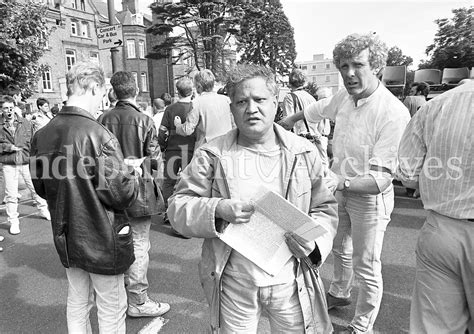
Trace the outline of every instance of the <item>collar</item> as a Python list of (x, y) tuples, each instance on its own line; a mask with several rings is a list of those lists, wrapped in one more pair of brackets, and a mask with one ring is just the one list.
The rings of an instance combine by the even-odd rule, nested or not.
[(135, 110), (140, 113), (142, 113), (142, 112), (137, 105), (129, 101), (121, 100), (119, 101), (118, 101), (115, 107), (124, 106), (132, 107)]
[(191, 102), (192, 94), (191, 96), (187, 96), (187, 97), (180, 98), (178, 102), (188, 103)]
[(63, 107), (58, 114), (59, 115), (76, 115), (81, 116), (95, 120), (91, 113), (90, 113), (86, 110), (79, 107), (71, 106), (63, 106)]
[(350, 96), (351, 98), (351, 100), (355, 108), (358, 108), (371, 101), (377, 98), (377, 97), (380, 93), (382, 89), (381, 87), (382, 85), (379, 79), (377, 87), (372, 94), (365, 98), (362, 98), (357, 101), (357, 106), (352, 96)]

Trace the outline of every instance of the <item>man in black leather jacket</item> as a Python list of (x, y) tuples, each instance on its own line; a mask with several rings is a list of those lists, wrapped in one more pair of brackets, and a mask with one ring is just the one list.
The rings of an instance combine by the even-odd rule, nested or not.
[(93, 302), (92, 291), (96, 293), (100, 333), (125, 333), (125, 324), (127, 301), (124, 283), (124, 273), (134, 261), (132, 232), (126, 216), (122, 210), (130, 205), (136, 199), (138, 192), (138, 176), (134, 170), (125, 165), (121, 149), (116, 137), (95, 120), (92, 115), (98, 108), (106, 92), (104, 74), (103, 70), (95, 63), (78, 63), (67, 72), (68, 101), (66, 106), (44, 127), (35, 134), (31, 146), (30, 168), (34, 185), (38, 194), (47, 200), (51, 213), (54, 242), (61, 261), (66, 269), (69, 285), (67, 301), (67, 320), (69, 333), (84, 333), (90, 329), (89, 314)]
[(137, 168), (142, 174), (139, 196), (132, 206), (127, 210), (133, 233), (134, 251), (136, 260), (125, 274), (125, 280), (128, 297), (128, 307), (127, 314), (131, 317), (154, 317), (159, 316), (169, 311), (170, 304), (157, 302), (149, 298), (147, 274), (149, 262), (149, 255), (150, 243), (149, 238), (151, 222), (151, 216), (164, 211), (164, 203), (161, 193), (152, 176), (149, 162), (154, 150), (158, 149), (157, 134), (153, 119), (141, 112), (136, 103), (136, 97), (139, 91), (135, 80), (131, 72), (119, 71), (114, 74), (110, 81), (118, 101), (115, 108), (102, 114), (98, 120), (117, 137), (122, 149), (126, 163)]

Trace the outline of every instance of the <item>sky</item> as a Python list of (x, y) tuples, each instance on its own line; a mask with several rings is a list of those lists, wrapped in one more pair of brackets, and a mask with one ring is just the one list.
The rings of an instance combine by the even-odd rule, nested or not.
[[(284, 10), (293, 28), (297, 54), (297, 61), (311, 61), (313, 54), (324, 54), (326, 58), (332, 58), (332, 51), (336, 43), (351, 33), (359, 33), (376, 32), (388, 47), (397, 46), (401, 49), (404, 55), (411, 56), (414, 60), (414, 65), (412, 69), (416, 69), (421, 59), (427, 59), (425, 53), (426, 47), (433, 42), (438, 26), (433, 20), (444, 18), (453, 18), (452, 9), (468, 7), (472, 4), (472, 0), (373, 0), (369, 1), (359, 0), (280, 0)], [(152, 0), (139, 0), (140, 7), (144, 13), (152, 13), (148, 7)], [(122, 4), (117, 4), (115, 9), (120, 9)]]

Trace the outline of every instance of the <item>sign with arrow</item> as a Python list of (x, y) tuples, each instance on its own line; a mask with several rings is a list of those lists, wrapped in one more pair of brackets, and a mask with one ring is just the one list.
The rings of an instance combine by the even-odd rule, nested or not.
[(123, 40), (122, 25), (119, 24), (115, 25), (104, 26), (97, 28), (96, 33), (97, 31), (98, 47), (100, 50), (105, 49), (119, 47), (123, 45)]

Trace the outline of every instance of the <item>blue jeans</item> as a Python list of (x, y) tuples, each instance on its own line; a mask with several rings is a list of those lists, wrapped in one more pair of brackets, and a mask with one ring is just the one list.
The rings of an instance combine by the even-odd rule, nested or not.
[(68, 288), (67, 305), (67, 325), (69, 334), (75, 334), (92, 333), (89, 314), (94, 304), (94, 292), (97, 308), (99, 331), (102, 334), (115, 333), (126, 334), (125, 314), (127, 307), (126, 295), (124, 285), (124, 278), (123, 274), (117, 275), (101, 275), (90, 273), (78, 268), (66, 268), (66, 272), (69, 284)]
[(149, 285), (147, 278), (147, 274), (149, 263), (149, 257), (150, 243), (149, 238), (151, 222), (151, 216), (146, 216), (144, 217), (130, 217), (130, 223), (132, 230), (134, 249), (135, 260), (125, 274), (125, 282), (128, 298), (128, 303), (135, 305), (144, 303), (148, 297), (147, 293)]
[(359, 291), (354, 318), (350, 323), (354, 328), (362, 332), (371, 330), (378, 314), (383, 293), (383, 284), (381, 268), (381, 256), (384, 234), (394, 207), (394, 198), (393, 187), (384, 193), (377, 195), (364, 195), (340, 192), (335, 193), (339, 208), (339, 224), (333, 245), (334, 265), (334, 275), (328, 292), (335, 297), (344, 298), (350, 297), (354, 276), (359, 281)]
[(304, 333), (305, 331), (302, 309), (298, 297), (296, 281), (294, 280), (288, 283), (263, 287), (257, 287), (249, 281), (234, 278), (233, 276), (224, 274), (222, 278), (222, 288), (220, 306), (220, 313), (221, 333), (257, 333), (257, 329), (262, 309), (265, 309), (269, 317), (271, 329), (271, 333)]

